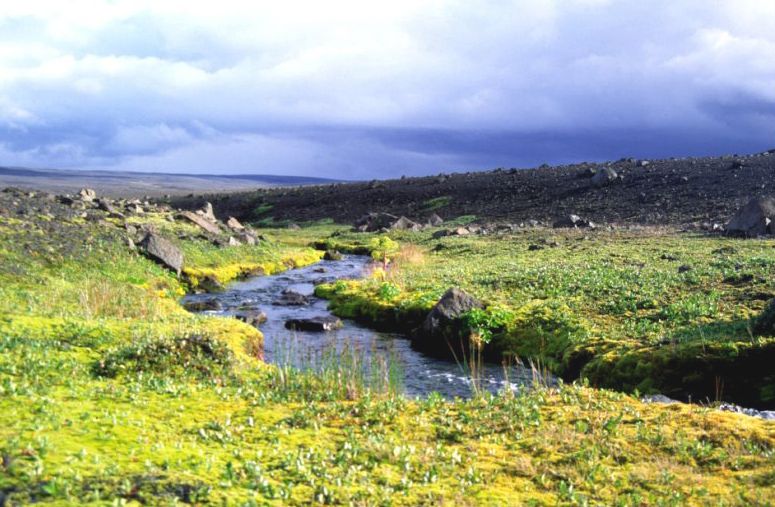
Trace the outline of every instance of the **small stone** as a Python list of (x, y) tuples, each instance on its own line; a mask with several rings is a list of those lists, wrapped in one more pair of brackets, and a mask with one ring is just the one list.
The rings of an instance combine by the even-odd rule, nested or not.
[(200, 300), (189, 301), (183, 302), (183, 306), (187, 311), (194, 312), (215, 311), (219, 311), (222, 309), (222, 305), (219, 300), (213, 298)]
[(268, 319), (267, 315), (263, 311), (256, 309), (249, 309), (236, 312), (234, 317), (252, 326), (257, 327), (267, 321)]
[(342, 327), (343, 325), (342, 321), (336, 317), (332, 316), (322, 316), (319, 317), (292, 319), (285, 322), (285, 328), (295, 330), (313, 332), (322, 332), (331, 331)]
[(335, 250), (327, 250), (324, 254), (323, 259), (326, 260), (333, 261), (337, 261), (342, 260), (343, 256), (341, 253)]

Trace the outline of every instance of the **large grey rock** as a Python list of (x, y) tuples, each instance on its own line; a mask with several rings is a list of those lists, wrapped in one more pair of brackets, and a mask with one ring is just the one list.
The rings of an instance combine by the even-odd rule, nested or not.
[(443, 220), (438, 214), (434, 213), (428, 217), (427, 222), (429, 226), (437, 227), (443, 224)]
[(600, 188), (608, 185), (612, 183), (616, 180), (618, 175), (612, 168), (608, 167), (604, 167), (596, 171), (595, 175), (591, 179), (591, 184), (596, 187)]
[(318, 317), (291, 319), (285, 322), (285, 327), (289, 329), (301, 331), (322, 332), (334, 330), (342, 327), (343, 325), (341, 320), (334, 316), (323, 316)]
[(213, 210), (212, 204), (210, 202), (206, 202), (204, 206), (200, 209), (196, 211), (196, 214), (200, 216), (213, 223), (217, 221), (215, 216)]
[(753, 237), (771, 234), (775, 234), (775, 200), (771, 197), (752, 198), (743, 208), (741, 208), (726, 226), (726, 232), (730, 235), (744, 237)]
[(227, 227), (231, 229), (236, 232), (241, 232), (245, 230), (245, 228), (237, 219), (233, 217), (229, 217), (226, 223)]
[(148, 232), (142, 240), (139, 245), (147, 256), (173, 270), (179, 275), (182, 269), (184, 259), (183, 254), (176, 246), (166, 239), (159, 235), (153, 232)]
[(447, 335), (452, 334), (460, 330), (459, 320), (465, 313), (477, 308), (480, 309), (484, 307), (480, 301), (458, 288), (450, 288), (441, 298), (429, 313), (422, 326), (422, 331), (426, 334), (433, 336)]
[(204, 230), (212, 234), (220, 234), (221, 230), (219, 226), (205, 218), (203, 215), (196, 214), (189, 211), (182, 211), (178, 216), (191, 222), (198, 226)]

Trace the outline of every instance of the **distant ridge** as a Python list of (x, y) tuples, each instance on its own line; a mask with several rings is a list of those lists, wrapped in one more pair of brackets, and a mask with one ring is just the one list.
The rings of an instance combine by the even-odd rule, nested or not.
[(311, 177), (256, 174), (234, 175), (183, 174), (171, 173), (151, 173), (120, 171), (89, 170), (37, 169), (18, 167), (0, 167), (0, 186), (14, 186), (22, 188), (64, 193), (74, 192), (83, 187), (91, 187), (106, 195), (124, 196), (145, 195), (156, 196), (166, 194), (173, 194), (246, 190), (264, 187), (295, 186), (329, 184), (337, 182), (341, 180)]

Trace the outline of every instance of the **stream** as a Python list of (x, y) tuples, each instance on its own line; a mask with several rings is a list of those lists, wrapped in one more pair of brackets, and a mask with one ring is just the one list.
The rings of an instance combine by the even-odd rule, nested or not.
[[(469, 397), (473, 394), (470, 377), (457, 362), (432, 357), (411, 348), (411, 341), (401, 334), (378, 332), (343, 318), (343, 327), (332, 331), (320, 332), (289, 330), (284, 326), (287, 320), (330, 316), (326, 300), (313, 296), (315, 284), (342, 279), (355, 279), (363, 277), (368, 270), (371, 258), (349, 255), (338, 261), (323, 261), (307, 267), (289, 270), (275, 275), (253, 277), (230, 284), (224, 292), (213, 294), (188, 295), (184, 302), (217, 300), (220, 304), (220, 310), (204, 312), (213, 315), (232, 316), (247, 309), (264, 311), (268, 320), (259, 326), (264, 336), (264, 355), (267, 362), (303, 368), (314, 367), (314, 359), (355, 349), (370, 362), (376, 359), (390, 362), (396, 367), (402, 390), (408, 397), (423, 397), (432, 392), (437, 392), (446, 398)], [(515, 389), (533, 384), (533, 373), (526, 367), (512, 366), (505, 370), (501, 364), (486, 364), (478, 376), (480, 388), (495, 392), (505, 389)], [(310, 304), (285, 306), (276, 304), (288, 290), (307, 296)]]

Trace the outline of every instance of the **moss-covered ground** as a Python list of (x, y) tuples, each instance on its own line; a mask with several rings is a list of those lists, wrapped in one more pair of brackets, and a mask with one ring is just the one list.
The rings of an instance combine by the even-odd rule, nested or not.
[[(764, 407), (775, 407), (775, 337), (753, 334), (754, 320), (775, 295), (775, 240), (739, 240), (667, 229), (647, 229), (600, 231), (540, 229), (505, 235), (432, 238), (432, 231), (391, 233), (393, 238), (414, 246), (419, 262), (400, 262), (384, 276), (320, 287), (317, 293), (331, 299), (335, 312), (389, 327), (413, 328), (449, 287), (459, 287), (483, 300), (489, 307), (479, 321), (493, 336), (488, 348), (492, 357), (505, 354), (539, 361), (568, 380), (584, 376), (594, 385), (646, 393), (654, 391), (705, 401), (728, 399)], [(329, 248), (349, 249), (369, 244), (369, 235), (341, 233), (327, 239)], [(444, 343), (430, 345), (444, 351)]]
[[(338, 376), (321, 377), (265, 365), (255, 358), (262, 339), (258, 331), (235, 320), (190, 315), (177, 304), (181, 293), (193, 287), (126, 246), (122, 223), (0, 217), (0, 504), (162, 505), (180, 503), (232, 505), (768, 505), (775, 496), (775, 424), (695, 405), (651, 405), (627, 395), (578, 385), (452, 402), (434, 396), (416, 402), (392, 395), (342, 390)], [(547, 320), (566, 313), (568, 329), (582, 328), (587, 342), (597, 335), (611, 342), (649, 344), (663, 332), (678, 344), (704, 340), (705, 346), (729, 341), (723, 329), (743, 331), (742, 322), (763, 305), (745, 285), (718, 280), (720, 273), (766, 277), (773, 245), (666, 236), (653, 238), (559, 237), (560, 247), (526, 253), (528, 239), (432, 239), (424, 233), (396, 238), (427, 249), (420, 262), (407, 262), (386, 281), (345, 284), (346, 289), (373, 300), (372, 288), (388, 308), (430, 304), (447, 285), (459, 285), (518, 316), (549, 304)], [(305, 244), (334, 231), (333, 225), (266, 234), (275, 239), (256, 247), (218, 248), (160, 217), (148, 216), (130, 221), (153, 222), (184, 250), (188, 277), (213, 276), (223, 283), (241, 273), (276, 270), (318, 258)], [(676, 261), (658, 259), (667, 252), (695, 269), (674, 275)], [(755, 282), (757, 291), (772, 290), (771, 279)], [(702, 339), (692, 325), (700, 321), (707, 326)], [(366, 239), (339, 235), (333, 239), (359, 243)], [(379, 291), (383, 283), (395, 284), (399, 291)], [(624, 285), (639, 292), (628, 301)], [(653, 319), (668, 303), (670, 313)], [(736, 252), (712, 253), (727, 245)]]

